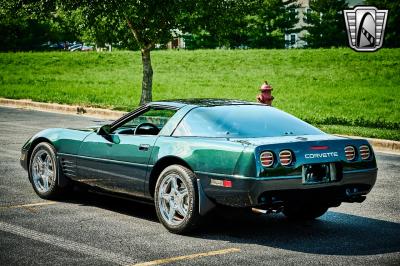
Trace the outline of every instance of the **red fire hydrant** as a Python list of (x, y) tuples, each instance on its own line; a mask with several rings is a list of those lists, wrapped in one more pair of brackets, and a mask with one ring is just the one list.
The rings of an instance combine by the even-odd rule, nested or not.
[(263, 85), (261, 85), (260, 89), (261, 93), (257, 96), (257, 101), (264, 104), (269, 105), (271, 106), (274, 99), (274, 96), (271, 95), (273, 88), (270, 86), (266, 80)]

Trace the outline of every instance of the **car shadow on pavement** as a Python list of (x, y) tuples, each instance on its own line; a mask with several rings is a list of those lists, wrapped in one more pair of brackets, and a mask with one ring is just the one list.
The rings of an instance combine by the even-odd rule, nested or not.
[(209, 217), (201, 229), (197, 231), (196, 236), (205, 239), (215, 239), (227, 241), (234, 243), (256, 244), (299, 252), (329, 255), (372, 255), (396, 252), (400, 252), (400, 224), (392, 222), (364, 217), (331, 211), (316, 220), (305, 222), (297, 222), (286, 219), (283, 214), (263, 215), (258, 215), (252, 214), (237, 216), (237, 215), (221, 217), (220, 214)]
[[(375, 219), (332, 211), (328, 212), (317, 220), (305, 222), (297, 222), (288, 220), (282, 214), (260, 215), (235, 209), (223, 210), (218, 209), (205, 217), (204, 221), (196, 231), (191, 233), (188, 237), (226, 241), (238, 244), (254, 244), (313, 254), (338, 255), (372, 255), (396, 252), (400, 252), (400, 224), (383, 220)], [(92, 193), (76, 194), (65, 202), (87, 206), (93, 206), (152, 222), (158, 222), (154, 207), (154, 205)]]
[(154, 222), (159, 222), (153, 205), (150, 203), (142, 201), (136, 201), (133, 199), (120, 198), (113, 196), (113, 197), (109, 195), (89, 192), (81, 192), (77, 193), (75, 192), (67, 198), (58, 201), (75, 204), (83, 206), (89, 206), (96, 207), (118, 213)]

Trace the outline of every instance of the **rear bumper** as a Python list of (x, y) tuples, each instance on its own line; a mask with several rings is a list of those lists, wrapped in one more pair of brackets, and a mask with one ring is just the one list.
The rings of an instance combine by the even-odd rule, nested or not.
[[(352, 202), (357, 201), (356, 198), (369, 193), (376, 181), (377, 173), (377, 168), (344, 172), (340, 181), (316, 184), (303, 184), (302, 180), (302, 176), (289, 176), (262, 178), (258, 178), (237, 176), (233, 176), (199, 172), (196, 173), (200, 180), (205, 193), (210, 198), (219, 204), (240, 207), (265, 205), (273, 201), (303, 200), (307, 198), (314, 200), (324, 201), (328, 204), (334, 205), (338, 203), (347, 201)], [(211, 179), (226, 180), (232, 180), (232, 188), (222, 187), (211, 185)]]

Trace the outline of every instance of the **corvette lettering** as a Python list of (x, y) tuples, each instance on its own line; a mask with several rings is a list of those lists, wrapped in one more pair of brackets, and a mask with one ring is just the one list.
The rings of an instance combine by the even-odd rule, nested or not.
[(315, 153), (305, 154), (305, 157), (306, 159), (321, 158), (338, 157), (338, 152), (329, 152), (325, 153)]

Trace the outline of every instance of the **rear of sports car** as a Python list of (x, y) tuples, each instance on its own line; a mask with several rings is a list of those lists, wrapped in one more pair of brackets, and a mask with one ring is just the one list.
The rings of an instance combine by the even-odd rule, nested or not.
[[(312, 216), (320, 216), (314, 214), (331, 207), (338, 206), (343, 202), (362, 202), (375, 183), (377, 175), (377, 167), (374, 153), (372, 148), (366, 140), (359, 140), (335, 137), (325, 134), (325, 135), (270, 138), (260, 138), (236, 140), (248, 144), (237, 162), (234, 173), (231, 177), (227, 177), (219, 183), (211, 178), (211, 193), (217, 202), (227, 205), (241, 207), (250, 206), (273, 211), (282, 210), (291, 216), (299, 216), (299, 212), (307, 210), (314, 210)], [(315, 211), (316, 207), (320, 211)]]
[(272, 107), (250, 104), (244, 105), (231, 105), (196, 108), (186, 115), (175, 131), (176, 136), (192, 136), (219, 139), (220, 143), (216, 147), (210, 147), (208, 138), (199, 148), (208, 147), (207, 158), (201, 157), (197, 158), (194, 152), (192, 157), (203, 162), (195, 171), (207, 196), (219, 204), (240, 207), (254, 207), (277, 211), (281, 210), (289, 217), (315, 218), (321, 215), (330, 207), (337, 206), (344, 202), (362, 202), (376, 181), (377, 169), (374, 152), (366, 140), (345, 138), (330, 135), (295, 117)]

